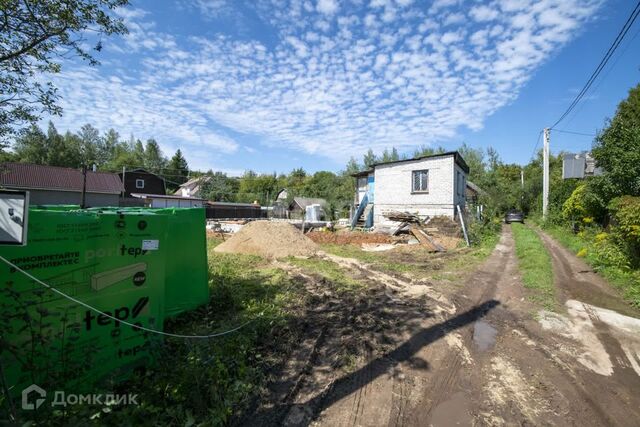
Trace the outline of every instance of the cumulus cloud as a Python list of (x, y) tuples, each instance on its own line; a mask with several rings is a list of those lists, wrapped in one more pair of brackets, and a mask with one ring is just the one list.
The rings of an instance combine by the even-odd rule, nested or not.
[(318, 12), (329, 15), (333, 15), (334, 14), (338, 11), (339, 7), (338, 2), (337, 0), (318, 0), (317, 8)]
[[(498, 0), (479, 4), (467, 10), (456, 0), (435, 0), (428, 9), (423, 3), (404, 0), (256, 0), (259, 19), (274, 32), (265, 38), (239, 38), (223, 33), (206, 37), (182, 37), (164, 32), (152, 22), (153, 15), (140, 12), (123, 12), (133, 31), (114, 46), (115, 56), (108, 67), (93, 69), (67, 67), (56, 81), (64, 100), (64, 123), (70, 126), (90, 122), (105, 130), (109, 127), (166, 140), (173, 148), (184, 144), (207, 153), (232, 154), (245, 145), (236, 142), (237, 135), (255, 138), (270, 147), (284, 147), (341, 160), (370, 149), (379, 150), (393, 145), (401, 149), (454, 137), (462, 126), (476, 131), (492, 113), (511, 102), (538, 67), (576, 35), (578, 28), (594, 16), (603, 0)], [(221, 0), (201, 0), (214, 10), (235, 3)]]

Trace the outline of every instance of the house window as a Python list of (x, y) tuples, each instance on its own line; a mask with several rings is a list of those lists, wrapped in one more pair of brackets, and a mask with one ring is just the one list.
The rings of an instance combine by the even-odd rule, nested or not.
[(412, 172), (412, 193), (424, 193), (428, 192), (428, 170), (420, 170)]
[(143, 189), (145, 183), (143, 179), (136, 179), (136, 188), (139, 189)]

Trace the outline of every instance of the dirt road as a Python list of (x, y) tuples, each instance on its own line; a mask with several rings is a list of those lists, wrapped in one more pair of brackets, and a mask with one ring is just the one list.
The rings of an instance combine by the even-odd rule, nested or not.
[(256, 425), (389, 426), (536, 425), (625, 426), (640, 425), (640, 322), (635, 311), (628, 306), (580, 261), (545, 236), (544, 240), (552, 255), (559, 297), (563, 309), (558, 312), (541, 311), (529, 302), (520, 280), (510, 228), (506, 227), (494, 252), (464, 283), (436, 289), (428, 284), (381, 273), (355, 260), (333, 257), (333, 261), (386, 287), (384, 305), (394, 319), (383, 331), (387, 346), (384, 351), (377, 351), (378, 336), (363, 333), (361, 357), (349, 373), (337, 374), (326, 358), (345, 332), (324, 328), (300, 346), (305, 362), (291, 388), (271, 407), (263, 408), (247, 423)]

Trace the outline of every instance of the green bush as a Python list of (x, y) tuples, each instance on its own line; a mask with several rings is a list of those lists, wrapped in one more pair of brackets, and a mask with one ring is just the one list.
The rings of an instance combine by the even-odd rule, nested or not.
[(611, 233), (613, 238), (616, 242), (627, 255), (631, 264), (636, 268), (640, 266), (640, 197), (624, 196), (613, 199), (610, 203), (608, 207), (611, 217)]
[(613, 267), (625, 270), (630, 267), (629, 259), (626, 253), (616, 244), (607, 238), (601, 240), (597, 240), (591, 245), (593, 264), (595, 269), (599, 271), (607, 267)]

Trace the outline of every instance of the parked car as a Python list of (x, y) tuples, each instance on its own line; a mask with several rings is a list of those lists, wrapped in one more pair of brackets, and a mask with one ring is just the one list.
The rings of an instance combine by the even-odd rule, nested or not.
[(506, 224), (509, 224), (513, 222), (519, 222), (523, 224), (524, 224), (524, 215), (522, 212), (513, 210), (514, 211), (510, 211), (505, 214), (505, 218), (504, 220)]

